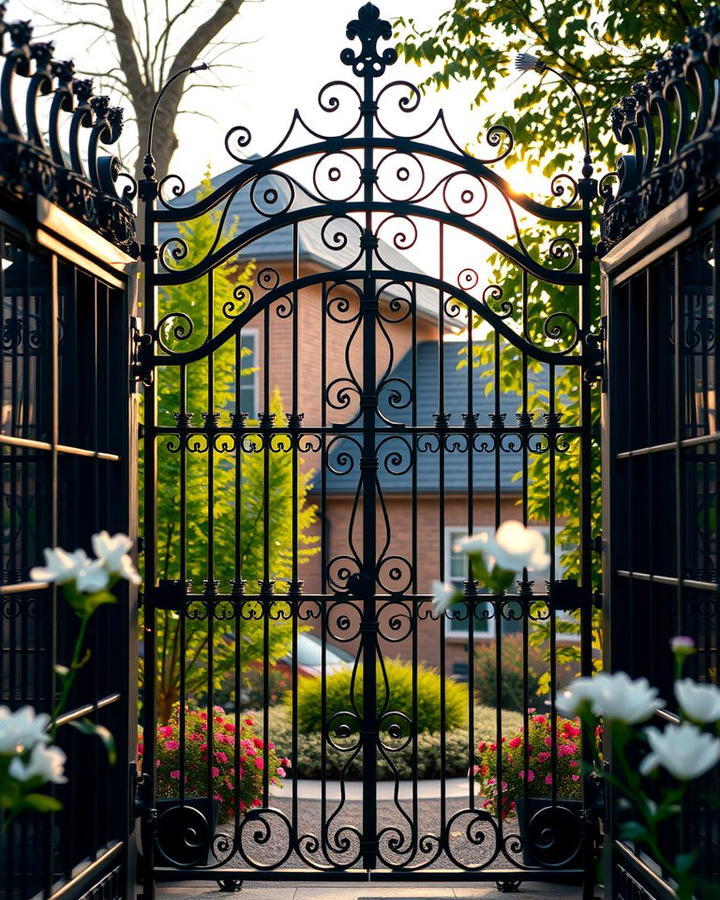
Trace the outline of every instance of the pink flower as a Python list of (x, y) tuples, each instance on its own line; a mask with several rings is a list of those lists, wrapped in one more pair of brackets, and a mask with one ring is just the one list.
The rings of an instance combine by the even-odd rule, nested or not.
[(473, 776), (478, 774), (479, 770), (479, 766), (476, 764), (474, 764), (471, 769), (468, 769), (468, 775), (472, 774)]
[(549, 747), (551, 747), (553, 743), (553, 741), (552, 736), (548, 735), (544, 739), (545, 744)]
[(263, 748), (264, 744), (262, 739), (258, 737), (253, 738), (253, 742), (257, 748)]
[(179, 749), (179, 742), (176, 740), (169, 740), (165, 742), (165, 749), (169, 751), (173, 751)]
[(578, 762), (575, 760), (570, 760), (569, 762), (569, 766), (572, 768), (577, 768), (578, 766)]
[(268, 742), (268, 746), (269, 750), (271, 750), (275, 749), (275, 744), (272, 742)]
[(575, 746), (572, 744), (566, 744), (558, 746), (558, 755), (562, 757), (563, 756), (571, 756), (575, 754), (576, 750)]
[(171, 737), (173, 733), (173, 728), (168, 725), (166, 726), (161, 726), (158, 730), (158, 734), (163, 737)]
[(537, 754), (537, 758), (540, 763), (545, 763), (550, 759), (551, 755), (549, 752), (543, 751)]
[(255, 760), (255, 764), (258, 770), (263, 770), (264, 766), (264, 762), (262, 758), (260, 757), (256, 757)]
[(214, 778), (218, 777), (219, 773), (219, 769), (220, 768), (212, 766), (214, 767), (211, 767), (211, 774), (213, 778)]
[(214, 800), (221, 802), (222, 802), (223, 799), (221, 795), (215, 794), (214, 796)]
[(170, 773), (170, 777), (174, 779), (179, 779), (180, 775), (180, 774), (179, 770), (172, 770)]
[(518, 747), (522, 744), (522, 737), (515, 737), (508, 742), (508, 746), (514, 749)]
[(540, 714), (533, 716), (533, 722), (537, 723), (538, 724), (545, 724), (547, 720), (546, 716), (541, 714)]
[(482, 741), (478, 743), (478, 750), (481, 752), (485, 751), (487, 746), (486, 742)]
[(545, 778), (545, 783), (549, 785), (553, 784), (552, 783), (552, 776), (551, 774), (547, 774)]
[(533, 770), (527, 770), (527, 774), (524, 769), (519, 772), (519, 777), (524, 780), (525, 780), (529, 783), (533, 781), (535, 777)]
[(282, 765), (277, 767), (277, 772), (280, 777), (283, 778), (287, 775), (287, 772), (283, 769)]
[(282, 765), (286, 768), (289, 768), (291, 765), (289, 758), (285, 757), (282, 757), (280, 761)]
[(226, 763), (228, 761), (228, 757), (227, 756), (224, 752), (220, 751), (216, 751), (215, 756), (218, 761), (222, 763)]
[(248, 717), (243, 720), (244, 724), (251, 727), (254, 723), (253, 719), (249, 717)]
[(571, 780), (575, 782), (579, 781), (581, 776), (574, 774), (572, 775), (571, 776)]

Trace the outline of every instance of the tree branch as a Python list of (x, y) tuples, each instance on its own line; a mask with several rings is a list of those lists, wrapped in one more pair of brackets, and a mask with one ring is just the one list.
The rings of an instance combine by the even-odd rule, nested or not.
[(143, 82), (134, 48), (135, 44), (135, 37), (132, 25), (125, 11), (122, 0), (105, 0), (111, 19), (115, 35), (115, 39), (121, 68), (125, 72), (130, 93), (136, 98), (135, 103), (140, 103), (151, 87)]

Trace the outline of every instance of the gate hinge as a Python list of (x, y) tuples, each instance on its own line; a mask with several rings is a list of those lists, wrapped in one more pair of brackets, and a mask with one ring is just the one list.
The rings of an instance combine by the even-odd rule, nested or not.
[(557, 612), (565, 612), (577, 610), (583, 608), (585, 605), (588, 592), (586, 588), (579, 586), (576, 579), (565, 579), (552, 582), (549, 587), (549, 600), (551, 608)]
[(584, 344), (586, 363), (584, 373), (585, 380), (589, 383), (600, 382), (601, 389), (604, 394), (607, 388), (606, 341), (606, 316), (601, 319), (599, 331), (587, 333), (584, 338)]
[(134, 382), (140, 382), (145, 385), (151, 385), (153, 378), (152, 354), (153, 342), (153, 335), (149, 333), (143, 333), (141, 321), (138, 317), (131, 317), (131, 377)]

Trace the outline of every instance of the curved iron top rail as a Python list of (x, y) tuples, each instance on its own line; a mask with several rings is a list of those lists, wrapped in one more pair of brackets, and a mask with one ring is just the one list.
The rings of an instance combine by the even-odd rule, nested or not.
[[(223, 310), (227, 323), (198, 347), (170, 349), (163, 339), (163, 329), (171, 329), (180, 343), (190, 337), (194, 329), (186, 314), (163, 313), (159, 323), (148, 321), (140, 352), (143, 368), (192, 362), (212, 352), (267, 305), (310, 284), (359, 282), (364, 277), (409, 281), (436, 290), (480, 315), (517, 347), (546, 362), (581, 363), (591, 322), (581, 313), (578, 320), (566, 313), (549, 311), (544, 335), (553, 346), (539, 347), (511, 327), (505, 313), (472, 293), (478, 279), (473, 269), (462, 269), (455, 284), (445, 276), (405, 270), (383, 258), (385, 235), (397, 252), (411, 248), (418, 237), (415, 221), (426, 220), (461, 231), (502, 255), (529, 276), (545, 283), (574, 288), (586, 295), (594, 249), (590, 233), (590, 206), (596, 195), (596, 182), (588, 176), (577, 181), (565, 173), (553, 177), (549, 188), (559, 205), (547, 205), (513, 189), (505, 178), (491, 167), (508, 158), (514, 144), (511, 132), (501, 123), (490, 127), (485, 138), (492, 153), (485, 160), (468, 154), (453, 138), (441, 111), (428, 123), (405, 134), (395, 133), (386, 122), (386, 104), (394, 101), (395, 115), (410, 115), (420, 107), (420, 89), (407, 81), (389, 81), (376, 90), (376, 81), (398, 58), (394, 48), (378, 48), (378, 41), (392, 39), (391, 27), (368, 2), (347, 27), (347, 38), (360, 40), (360, 51), (348, 46), (339, 57), (361, 81), (360, 87), (342, 79), (328, 82), (317, 95), (320, 110), (346, 118), (335, 134), (311, 126), (296, 109), (284, 137), (270, 153), (255, 156), (248, 151), (253, 140), (246, 126), (233, 126), (225, 137), (225, 148), (236, 165), (230, 177), (201, 199), (189, 195), (180, 176), (168, 175), (158, 183), (152, 175), (141, 182), (140, 195), (146, 204), (146, 235), (143, 256), (147, 263), (148, 310), (154, 302), (154, 289), (194, 281), (243, 251), (251, 258), (255, 241), (312, 220), (322, 224), (322, 241), (327, 251), (344, 251), (335, 269), (282, 282), (278, 273), (267, 268), (258, 272), (259, 297), (251, 285), (240, 285)], [(183, 223), (214, 213), (214, 239), (199, 259), (179, 231), (155, 244), (155, 227)], [(529, 251), (523, 238), (519, 213), (532, 215), (541, 231), (547, 229), (543, 260)], [(254, 220), (232, 230), (232, 203), (244, 191)], [(490, 195), (507, 216), (508, 228), (503, 235), (487, 212)], [(307, 183), (297, 177), (298, 168), (307, 173)]]
[(667, 56), (659, 59), (641, 82), (633, 85), (630, 96), (624, 97), (611, 113), (612, 128), (618, 142), (629, 147), (631, 152), (621, 157), (616, 175), (619, 181), (615, 194), (606, 178), (601, 181), (600, 192), (605, 199), (602, 225), (603, 251), (608, 249), (685, 192), (700, 196), (717, 187), (720, 155), (720, 7), (714, 6), (706, 9), (703, 26), (687, 28), (687, 41), (674, 45)]
[[(121, 135), (123, 124), (123, 108), (110, 107), (109, 97), (94, 95), (92, 79), (75, 79), (74, 62), (54, 59), (54, 43), (32, 41), (33, 26), (27, 21), (5, 22), (6, 2), (0, 5), (0, 46), (4, 61), (0, 78), (0, 190), (17, 200), (32, 202), (36, 196), (45, 197), (131, 255), (137, 256), (138, 250), (135, 240), (135, 222), (132, 201), (136, 193), (136, 183), (122, 168), (117, 156), (101, 155), (101, 144), (114, 144)], [(25, 79), (25, 129), (21, 127), (14, 98), (17, 78)], [(39, 98), (53, 94), (44, 129), (38, 111)], [(65, 147), (60, 134), (69, 121), (68, 135)], [(116, 186), (121, 177), (127, 182), (119, 194)]]

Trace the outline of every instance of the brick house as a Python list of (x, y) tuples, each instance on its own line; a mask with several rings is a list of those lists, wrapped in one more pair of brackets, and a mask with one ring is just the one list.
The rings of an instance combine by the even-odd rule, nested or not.
[[(520, 517), (518, 506), (521, 491), (513, 476), (523, 468), (521, 451), (496, 452), (477, 445), (469, 454), (461, 436), (449, 441), (440, 454), (435, 415), (442, 407), (452, 425), (461, 425), (469, 409), (479, 424), (489, 425), (494, 414), (514, 422), (519, 398), (487, 391), (487, 369), (459, 367), (461, 350), (467, 345), (434, 289), (413, 282), (411, 301), (404, 283), (422, 271), (394, 246), (381, 240), (377, 252), (390, 270), (380, 294), (383, 317), (376, 358), (380, 415), (393, 425), (388, 436), (379, 442), (378, 549), (386, 539), (384, 589), (430, 595), (433, 579), (444, 578), (460, 584), (467, 578), (463, 556), (453, 551), (455, 540), (471, 531), (491, 530), (503, 519)], [(314, 528), (324, 548), (298, 571), (306, 594), (333, 592), (333, 563), (362, 550), (355, 496), (359, 478), (359, 445), (343, 431), (358, 413), (359, 405), (353, 382), (362, 372), (362, 341), (354, 326), (359, 310), (359, 295), (346, 284), (331, 285), (319, 280), (256, 316), (243, 330), (240, 337), (247, 354), (243, 364), (255, 371), (242, 377), (242, 408), (254, 420), (267, 408), (267, 398), (278, 390), (287, 414), (301, 413), (304, 428), (328, 424), (339, 432), (322, 447), (311, 440), (300, 454), (301, 465), (314, 471), (310, 501), (319, 509)], [(256, 280), (282, 283), (350, 267), (357, 254), (352, 222), (310, 219), (293, 228), (280, 228), (254, 241), (246, 252), (257, 264)], [(419, 621), (415, 639), (379, 642), (385, 655), (412, 658), (456, 674), (466, 667), (471, 630), (467, 620)], [(279, 204), (289, 204), (292, 187), (274, 173), (264, 178), (261, 198), (239, 190), (228, 204), (227, 222), (236, 217), (244, 231), (259, 222)], [(411, 424), (413, 415), (417, 424), (428, 427), (428, 439), (413, 452), (401, 436), (403, 423)], [(493, 640), (496, 622), (480, 609), (471, 632), (473, 641)], [(213, 178), (212, 187), (227, 183), (241, 166)], [(299, 372), (284, 361), (292, 359), (294, 342), (301, 349)], [(294, 206), (311, 201), (298, 192), (291, 197)], [(387, 616), (400, 610), (400, 600), (388, 605)], [(401, 570), (393, 581), (393, 559)], [(473, 495), (469, 500), (466, 486), (472, 483)], [(176, 232), (161, 233), (160, 242)]]

